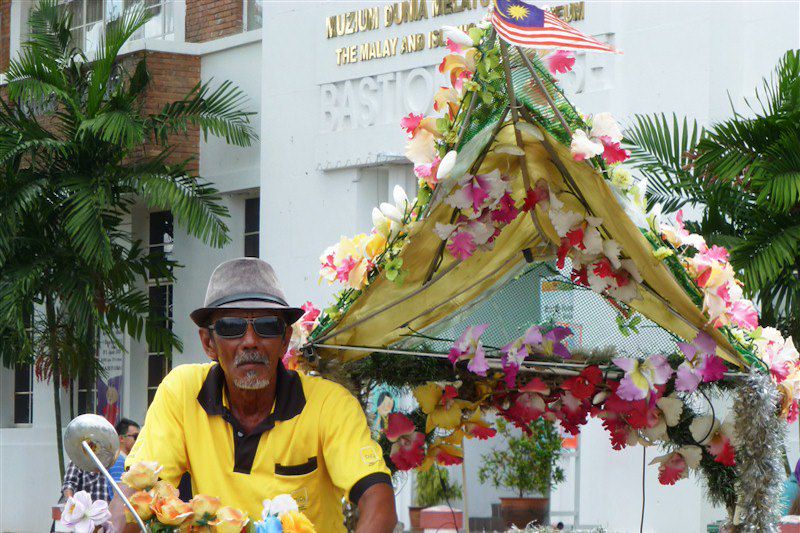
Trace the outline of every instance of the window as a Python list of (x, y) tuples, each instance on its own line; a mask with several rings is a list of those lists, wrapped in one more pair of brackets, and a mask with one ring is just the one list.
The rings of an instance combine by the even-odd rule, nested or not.
[(33, 367), (28, 364), (20, 364), (15, 367), (14, 386), (14, 424), (32, 424), (33, 379)]
[(245, 213), (244, 236), (244, 253), (245, 257), (259, 257), (259, 221), (260, 197), (245, 199)]
[(263, 13), (262, 8), (262, 4), (263, 0), (244, 0), (244, 27), (245, 31), (249, 31), (262, 28), (262, 17)]
[[(151, 318), (170, 329), (172, 328), (173, 287), (171, 283), (165, 283), (164, 280), (151, 279), (148, 293)], [(173, 250), (173, 217), (170, 211), (150, 213), (149, 236), (149, 247), (151, 253), (160, 253), (169, 258)], [(148, 343), (148, 374), (147, 385), (148, 405), (152, 402), (156, 389), (167, 372), (170, 365), (169, 355)]]
[(62, 0), (61, 4), (72, 14), (73, 44), (81, 48), (86, 52), (90, 52), (96, 49), (108, 24), (118, 18), (126, 8), (143, 2), (147, 10), (152, 14), (152, 18), (132, 36), (132, 40), (147, 38), (153, 38), (174, 39), (173, 0)]

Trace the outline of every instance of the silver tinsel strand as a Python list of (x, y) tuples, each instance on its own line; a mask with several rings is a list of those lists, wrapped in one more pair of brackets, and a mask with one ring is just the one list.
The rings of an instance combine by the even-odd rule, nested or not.
[(750, 370), (750, 375), (743, 379), (737, 390), (734, 404), (736, 441), (735, 445), (737, 480), (736, 484), (737, 510), (734, 523), (739, 525), (740, 531), (755, 532), (778, 532), (777, 523), (780, 518), (779, 501), (785, 476), (782, 459), (782, 453), (785, 434), (785, 422), (778, 416), (779, 392), (768, 374)]

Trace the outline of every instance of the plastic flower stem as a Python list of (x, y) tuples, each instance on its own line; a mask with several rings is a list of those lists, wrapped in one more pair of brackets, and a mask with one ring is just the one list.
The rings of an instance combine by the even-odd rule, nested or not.
[(84, 440), (81, 445), (87, 453), (120, 498), (131, 513), (143, 533), (147, 533), (147, 528), (128, 499), (124, 494), (121, 489), (95, 454), (86, 440)]

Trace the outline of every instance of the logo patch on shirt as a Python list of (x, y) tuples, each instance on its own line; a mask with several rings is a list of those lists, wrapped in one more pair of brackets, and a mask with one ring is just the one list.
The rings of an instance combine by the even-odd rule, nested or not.
[(377, 463), (380, 459), (378, 454), (373, 446), (366, 446), (360, 449), (361, 460), (367, 465), (371, 466)]
[(300, 511), (304, 511), (308, 506), (309, 502), (308, 499), (308, 493), (307, 488), (303, 487), (291, 492), (290, 495), (296, 502)]

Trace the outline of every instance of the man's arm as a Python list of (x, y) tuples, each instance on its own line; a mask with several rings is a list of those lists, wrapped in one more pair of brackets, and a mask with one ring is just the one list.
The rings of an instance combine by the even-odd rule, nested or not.
[(70, 461), (67, 467), (62, 485), (62, 495), (65, 500), (73, 496), (75, 491), (83, 489), (82, 476), (82, 472)]
[(392, 533), (397, 522), (393, 489), (389, 484), (379, 483), (368, 488), (358, 500), (359, 518), (356, 529), (356, 533)]
[[(120, 497), (114, 497), (109, 506), (109, 511), (111, 515), (111, 522), (113, 526), (113, 531), (121, 533), (133, 533), (139, 531), (138, 527), (135, 523), (131, 524), (126, 524), (125, 510), (125, 506)], [(119, 487), (128, 499), (135, 491), (123, 483), (118, 483)]]

